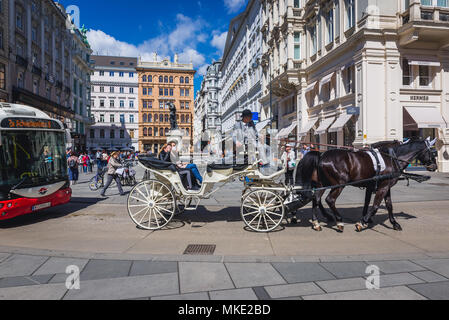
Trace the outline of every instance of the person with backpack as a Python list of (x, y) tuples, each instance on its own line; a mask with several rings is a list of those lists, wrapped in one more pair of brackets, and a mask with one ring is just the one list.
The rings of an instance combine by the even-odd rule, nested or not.
[(108, 169), (106, 177), (106, 183), (101, 193), (101, 196), (104, 197), (107, 190), (111, 184), (114, 179), (116, 182), (121, 196), (124, 196), (125, 194), (122, 187), (121, 183), (120, 178), (117, 174), (117, 169), (121, 168), (122, 164), (119, 159), (119, 152), (113, 152), (111, 155), (110, 159), (107, 166)]
[(78, 158), (74, 152), (71, 152), (70, 156), (67, 160), (69, 177), (70, 183), (71, 185), (75, 185), (77, 183), (79, 176), (79, 169)]

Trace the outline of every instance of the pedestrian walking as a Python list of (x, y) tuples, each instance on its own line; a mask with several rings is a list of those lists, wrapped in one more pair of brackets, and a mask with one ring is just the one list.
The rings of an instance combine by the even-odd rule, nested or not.
[(119, 152), (113, 152), (107, 166), (108, 169), (107, 174), (107, 178), (106, 183), (103, 190), (101, 194), (102, 197), (105, 197), (105, 194), (107, 190), (111, 184), (114, 179), (116, 182), (121, 196), (124, 196), (125, 194), (123, 191), (121, 183), (120, 178), (117, 174), (117, 169), (121, 168), (122, 166), (121, 162), (119, 160)]
[(79, 176), (79, 169), (78, 158), (74, 152), (71, 152), (70, 156), (67, 160), (69, 177), (70, 183), (71, 185), (75, 185), (77, 183)]
[(296, 158), (295, 151), (292, 149), (295, 147), (294, 144), (287, 144), (284, 152), (281, 158), (281, 160), (286, 168), (285, 179), (285, 183), (288, 187), (294, 184), (294, 180), (293, 176), (296, 165)]

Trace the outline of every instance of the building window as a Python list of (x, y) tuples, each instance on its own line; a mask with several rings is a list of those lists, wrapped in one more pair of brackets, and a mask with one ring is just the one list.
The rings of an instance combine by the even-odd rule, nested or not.
[(110, 116), (110, 123), (115, 123), (115, 116), (116, 115), (112, 114)]
[(348, 67), (345, 72), (345, 85), (346, 93), (349, 94), (354, 93), (354, 75), (355, 69), (352, 65), (351, 67)]
[(159, 96), (163, 96), (164, 92), (163, 88), (159, 88)]
[(134, 108), (134, 102), (135, 101), (131, 100), (129, 102), (129, 108)]
[(159, 79), (159, 83), (163, 83), (163, 76), (160, 76)]
[(16, 26), (19, 30), (23, 30), (23, 17), (21, 12), (17, 12), (16, 17)]
[(94, 129), (90, 129), (90, 138), (93, 139), (95, 138), (95, 130)]
[(164, 130), (165, 129), (161, 128), (160, 127), (159, 134), (161, 137), (164, 136)]
[(119, 72), (119, 77), (124, 77), (124, 72)]
[(125, 104), (124, 100), (120, 100), (120, 108), (124, 108)]
[(310, 53), (312, 56), (316, 54), (317, 52), (317, 43), (316, 30), (316, 26), (313, 26), (310, 30), (311, 48), (311, 53)]
[(110, 100), (110, 107), (112, 108), (116, 107), (115, 106), (114, 100)]
[(152, 136), (153, 134), (153, 129), (152, 128), (148, 128), (148, 136)]
[(17, 84), (19, 88), (23, 88), (24, 86), (24, 74), (23, 72), (19, 72), (17, 78)]
[(147, 136), (148, 135), (148, 131), (147, 128), (143, 128), (143, 136)]
[(134, 73), (132, 72), (129, 73), (129, 78), (134, 78)]
[(164, 109), (164, 103), (165, 102), (161, 101), (159, 102), (160, 108), (160, 109)]
[(328, 11), (326, 19), (327, 29), (327, 44), (332, 43), (334, 40), (334, 13), (333, 9), (332, 9)]
[(189, 109), (189, 102), (186, 102), (185, 105), (185, 109)]
[(112, 72), (109, 73), (110, 77), (114, 77), (114, 72), (110, 71)]
[(115, 130), (110, 130), (110, 139), (115, 139)]
[(100, 129), (100, 138), (103, 139), (105, 138), (105, 130), (104, 129)]
[(170, 76), (169, 81), (169, 83), (173, 83), (173, 76)]
[(180, 91), (180, 96), (184, 96), (185, 90), (181, 88)]
[(104, 71), (100, 71), (99, 74), (99, 76), (104, 76), (105, 72), (104, 74)]
[(354, 27), (355, 23), (355, 13), (354, 0), (345, 0), (346, 10), (346, 29), (350, 29), (350, 28)]
[(184, 77), (180, 77), (180, 83), (183, 84), (184, 82)]
[(404, 58), (403, 61), (402, 65), (403, 71), (403, 85), (406, 86), (410, 86), (412, 83), (412, 69), (410, 65), (408, 60)]
[(300, 46), (301, 38), (301, 33), (299, 32), (294, 32), (294, 59), (296, 60), (300, 60), (301, 58), (301, 44)]
[(146, 75), (143, 75), (142, 78), (142, 82), (147, 82), (147, 79)]
[(165, 115), (161, 114), (159, 116), (159, 122), (162, 123), (164, 122), (164, 116)]
[(165, 76), (164, 79), (164, 83), (168, 83), (169, 81), (168, 80), (168, 76)]
[(152, 77), (150, 74), (148, 77), (148, 82), (152, 82)]
[(114, 93), (114, 87), (110, 87), (110, 93)]
[(129, 115), (129, 121), (131, 124), (134, 123), (134, 115), (130, 114), (132, 115)]
[(147, 95), (147, 88), (143, 88), (142, 93), (144, 96)]
[(120, 87), (119, 90), (120, 93), (124, 93), (124, 87)]
[(105, 115), (103, 114), (100, 115), (100, 120), (99, 121), (100, 123), (104, 123), (105, 121)]
[(184, 107), (184, 102), (182, 101), (181, 100), (180, 105), (181, 110), (182, 110), (186, 107)]
[(158, 122), (158, 114), (155, 114), (154, 117), (154, 122)]
[(104, 93), (104, 87), (100, 87), (100, 93)]
[(188, 97), (189, 95), (189, 91), (190, 93), (189, 89), (185, 89), (185, 96)]
[(145, 123), (147, 122), (147, 114), (144, 113), (142, 117), (142, 122)]
[(153, 122), (152, 119), (152, 114), (149, 114), (148, 117), (148, 123), (152, 123)]
[(152, 109), (152, 102), (154, 101), (148, 101), (148, 108), (151, 109)]
[(429, 66), (419, 66), (419, 85), (423, 87), (427, 87), (431, 86), (432, 79), (431, 78), (431, 71)]
[(169, 116), (167, 113), (164, 117), (164, 120), (167, 124), (169, 121)]
[(164, 95), (167, 96), (169, 95), (169, 89), (167, 88), (165, 89), (164, 90)]
[(173, 96), (174, 94), (174, 89), (170, 89), (170, 96)]
[(148, 95), (151, 96), (153, 95), (153, 89), (152, 88), (148, 88)]
[(125, 115), (124, 114), (120, 114), (120, 123), (124, 124), (125, 122)]
[(120, 139), (124, 139), (125, 137), (124, 130), (120, 130)]
[(189, 84), (189, 77), (185, 77), (185, 83), (188, 84)]

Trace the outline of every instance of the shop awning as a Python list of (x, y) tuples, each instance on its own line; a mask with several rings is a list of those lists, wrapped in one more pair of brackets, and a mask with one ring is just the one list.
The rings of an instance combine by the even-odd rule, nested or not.
[(315, 88), (316, 84), (316, 82), (313, 83), (306, 88), (304, 92), (306, 94), (313, 90)]
[[(436, 108), (414, 107), (405, 107), (405, 109), (412, 118), (416, 123), (419, 129), (434, 128), (447, 128), (447, 123), (442, 116), (440, 110)], [(406, 126), (406, 123), (403, 124)]]
[(326, 84), (330, 82), (335, 73), (332, 73), (322, 78), (320, 82), (320, 87), (321, 87)]
[(331, 117), (333, 118), (328, 118), (323, 120), (317, 130), (315, 131), (317, 135), (320, 135), (326, 133), (327, 130), (335, 120), (335, 117)]
[(346, 124), (353, 116), (354, 115), (342, 114), (333, 125), (329, 128), (329, 132), (337, 132), (342, 131), (343, 128)]
[(409, 60), (409, 65), (426, 66), (432, 66), (439, 67), (441, 66), (440, 62), (436, 61), (417, 60), (416, 60), (411, 60), (410, 62)]
[(280, 130), (276, 137), (277, 139), (288, 138), (288, 137), (293, 130), (297, 127), (297, 122), (295, 121), (288, 127)]
[(317, 118), (312, 118), (305, 126), (300, 132), (299, 135), (300, 136), (302, 137), (307, 135), (309, 132), (315, 125), (318, 120)]

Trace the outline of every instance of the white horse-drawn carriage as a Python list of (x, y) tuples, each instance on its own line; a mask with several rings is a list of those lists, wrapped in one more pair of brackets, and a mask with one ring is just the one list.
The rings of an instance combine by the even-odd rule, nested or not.
[(268, 175), (261, 167), (259, 162), (247, 165), (234, 165), (212, 164), (207, 165), (207, 169), (200, 190), (196, 191), (187, 190), (175, 165), (152, 158), (139, 158), (139, 164), (154, 176), (154, 179), (148, 179), (135, 186), (128, 196), (128, 211), (131, 218), (139, 228), (150, 230), (158, 230), (167, 226), (177, 214), (182, 213), (186, 210), (195, 211), (203, 199), (208, 199), (225, 185), (236, 180), (242, 181), (245, 185), (241, 200), (241, 212), (242, 220), (249, 229), (256, 232), (271, 232), (280, 226), (286, 215), (285, 201), (292, 190), (280, 182), (274, 182), (285, 173), (285, 168)]

